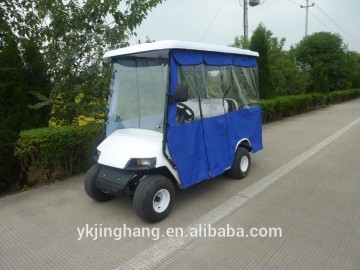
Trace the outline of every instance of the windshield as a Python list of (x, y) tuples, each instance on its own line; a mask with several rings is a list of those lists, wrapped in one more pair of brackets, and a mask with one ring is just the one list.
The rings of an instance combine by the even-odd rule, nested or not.
[(167, 76), (168, 64), (167, 59), (151, 58), (140, 59), (131, 58), (133, 59), (119, 60), (114, 62), (113, 75), (110, 90), (108, 105), (107, 125), (106, 132), (107, 136), (118, 129), (129, 128), (137, 128), (154, 130), (160, 132), (163, 130), (163, 120), (166, 95)]

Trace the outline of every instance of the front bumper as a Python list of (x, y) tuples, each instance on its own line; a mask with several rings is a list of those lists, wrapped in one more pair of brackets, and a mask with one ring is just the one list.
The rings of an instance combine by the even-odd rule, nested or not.
[(119, 196), (121, 195), (126, 187), (132, 179), (136, 176), (136, 172), (132, 171), (123, 170), (116, 168), (101, 165), (96, 182), (96, 188), (105, 192), (108, 192), (114, 195)]

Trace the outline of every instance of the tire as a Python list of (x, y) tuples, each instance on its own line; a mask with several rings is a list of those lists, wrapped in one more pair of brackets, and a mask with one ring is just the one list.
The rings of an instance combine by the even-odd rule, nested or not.
[(250, 169), (251, 165), (251, 158), (249, 152), (246, 148), (240, 147), (239, 146), (235, 154), (235, 158), (234, 163), (231, 168), (227, 171), (227, 175), (234, 179), (241, 179), (246, 177)]
[(84, 186), (85, 190), (89, 197), (96, 201), (102, 202), (111, 200), (111, 199), (115, 198), (115, 196), (111, 194), (102, 192), (102, 191), (96, 188), (96, 179), (98, 175), (100, 167), (100, 165), (99, 164), (95, 164), (88, 170), (85, 176), (84, 182)]
[(136, 214), (145, 221), (152, 222), (158, 222), (162, 220), (167, 217), (171, 210), (174, 202), (175, 196), (175, 188), (173, 184), (169, 179), (164, 176), (160, 175), (151, 175), (145, 177), (139, 184), (135, 192), (133, 200), (133, 204)]

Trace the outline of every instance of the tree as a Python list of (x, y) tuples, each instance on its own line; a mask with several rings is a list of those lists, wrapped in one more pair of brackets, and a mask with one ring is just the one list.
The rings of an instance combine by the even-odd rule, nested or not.
[(249, 49), (250, 45), (250, 42), (248, 38), (247, 40), (244, 36), (238, 37), (240, 36), (236, 36), (234, 40), (234, 43), (229, 46), (234, 47), (245, 49)]
[(274, 94), (274, 84), (271, 71), (270, 64), (270, 56), (269, 58), (270, 50), (270, 46), (269, 41), (267, 37), (267, 32), (265, 27), (263, 24), (259, 24), (259, 25), (252, 34), (249, 49), (253, 51), (257, 51), (259, 54), (258, 67), (259, 65), (259, 85), (260, 97), (265, 98), (271, 98)]
[[(271, 96), (264, 93), (260, 96), (264, 97), (277, 96), (303, 93), (305, 90), (309, 79), (307, 73), (298, 69), (287, 52), (283, 49), (285, 42), (285, 38), (278, 39), (277, 37), (274, 37), (272, 32), (260, 24), (256, 30), (257, 34), (252, 36), (250, 41), (249, 41), (243, 37), (235, 37), (234, 43), (230, 46), (247, 49), (250, 49), (250, 42), (253, 42), (254, 50), (258, 50), (260, 55), (259, 62), (259, 80), (262, 81), (264, 76), (262, 71), (261, 75), (260, 73), (263, 69), (264, 61), (264, 57), (269, 59), (265, 61), (269, 67), (269, 70), (264, 72), (271, 72), (267, 76), (270, 82), (264, 82), (263, 85), (272, 85), (273, 89)], [(260, 44), (256, 49), (254, 43), (256, 38)], [(266, 40), (264, 43), (261, 39)], [(259, 36), (261, 36), (260, 42), (259, 40)]]
[(2, 0), (0, 4), (0, 191), (8, 189), (18, 181), (20, 164), (14, 157), (13, 152), (16, 140), (20, 130), (40, 127), (48, 124), (48, 120), (51, 116), (57, 124), (79, 124), (81, 117), (90, 116), (95, 120), (100, 117), (105, 108), (105, 95), (111, 75), (110, 63), (102, 59), (105, 50), (128, 45), (127, 40), (151, 9), (163, 0), (105, 0), (67, 0), (25, 1)]
[(351, 86), (354, 88), (360, 88), (360, 54), (354, 51), (351, 51), (347, 53), (347, 54), (351, 67), (352, 65), (351, 79), (350, 77), (351, 82)]
[(250, 45), (250, 50), (257, 51), (259, 54), (258, 66), (259, 70), (259, 89), (261, 98), (271, 98), (274, 94), (274, 84), (271, 71), (270, 62), (270, 46), (269, 41), (267, 37), (267, 31), (263, 24), (259, 24), (259, 25), (253, 33), (251, 38)]
[[(2, 46), (0, 50), (0, 154), (0, 190), (7, 189), (12, 185), (19, 180), (20, 168), (18, 161), (14, 156), (14, 148), (19, 132), (24, 129), (37, 128), (47, 126), (47, 120), (48, 110), (33, 111), (27, 106), (33, 102), (36, 102), (36, 98), (30, 93), (35, 90), (47, 96), (50, 90), (50, 82), (47, 75), (47, 67), (39, 50), (39, 46), (31, 40), (23, 40), (23, 44), (19, 45), (18, 40), (12, 33), (6, 33), (2, 39)], [(21, 46), (24, 51), (19, 51)]]
[(28, 97), (27, 103), (25, 107), (31, 116), (30, 119), (27, 119), (27, 126), (22, 129), (43, 127), (48, 126), (49, 117), (50, 113), (50, 108), (47, 106), (42, 107), (35, 111), (30, 109), (32, 107), (28, 105), (34, 104), (38, 102), (37, 96), (40, 95), (44, 96), (49, 97), (52, 84), (50, 80), (50, 76), (48, 72), (48, 64), (46, 63), (43, 55), (40, 51), (40, 45), (36, 43), (36, 40), (30, 39), (26, 40), (23, 40), (22, 45), (23, 51), (22, 55), (22, 59), (24, 66), (24, 72), (23, 76), (24, 86), (25, 91)]
[[(5, 0), (0, 5), (5, 11), (6, 17), (11, 19), (11, 29), (20, 40), (32, 39), (36, 44), (41, 44), (44, 58), (48, 67), (48, 73), (53, 84), (51, 95), (47, 96), (39, 92), (35, 92), (39, 102), (32, 108), (51, 108), (51, 116), (59, 124), (65, 124), (78, 123), (77, 119), (83, 115), (94, 115), (93, 111), (79, 110), (79, 100), (84, 101), (81, 97), (91, 95), (100, 97), (96, 102), (104, 104), (104, 95), (96, 92), (99, 91), (105, 92), (107, 87), (99, 89), (99, 84), (93, 87), (93, 82), (102, 78), (106, 81), (110, 76), (108, 68), (104, 67), (102, 57), (105, 50), (128, 45), (127, 40), (153, 7), (162, 2), (162, 0), (135, 0), (131, 1), (107, 0), (79, 0), (61, 1), (57, 0), (37, 1), (16, 1)], [(87, 79), (87, 88), (84, 93), (84, 83)], [(89, 109), (97, 106), (84, 106)]]
[(20, 167), (18, 164), (13, 152), (18, 133), (24, 125), (28, 119), (28, 113), (26, 109), (27, 95), (22, 93), (22, 90), (24, 86), (23, 81), (24, 68), (18, 47), (14, 37), (9, 34), (3, 36), (2, 43), (2, 49), (0, 52), (0, 192), (9, 188), (17, 179), (20, 172)]
[(272, 32), (269, 29), (267, 32), (267, 36), (270, 45), (269, 56), (271, 72), (274, 84), (274, 92), (275, 96), (288, 95), (299, 94), (304, 93), (309, 79), (308, 74), (300, 71), (292, 60), (288, 53), (283, 49), (285, 42), (285, 38), (281, 38), (280, 40), (276, 37), (274, 37)]
[(298, 66), (303, 70), (309, 72), (312, 80), (312, 87), (313, 91), (317, 80), (318, 70), (322, 70), (328, 78), (329, 84), (329, 88), (331, 91), (337, 89), (343, 89), (350, 86), (351, 66), (348, 60), (347, 53), (347, 49), (342, 39), (339, 35), (326, 32), (318, 32), (303, 38), (299, 43), (292, 47), (291, 52)]
[(322, 93), (324, 94), (328, 94), (329, 92), (329, 84), (328, 77), (320, 67), (314, 70), (317, 79), (314, 81), (314, 85), (313, 85), (315, 93), (316, 92)]

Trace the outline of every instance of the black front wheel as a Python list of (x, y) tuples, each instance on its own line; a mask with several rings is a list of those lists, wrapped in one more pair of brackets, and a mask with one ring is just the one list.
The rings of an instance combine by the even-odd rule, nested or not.
[(172, 182), (167, 178), (163, 176), (159, 175), (151, 175), (143, 178), (137, 187), (134, 196), (133, 202), (134, 208), (138, 216), (144, 220), (150, 222), (158, 222), (162, 220), (167, 217), (171, 210), (174, 202), (175, 196), (175, 188)]
[(241, 179), (247, 176), (248, 173), (250, 169), (251, 163), (251, 159), (249, 151), (245, 148), (239, 146), (235, 154), (235, 158), (234, 162), (232, 166), (227, 172), (228, 176), (229, 176), (234, 179)]
[(105, 202), (103, 201), (108, 201), (114, 198), (115, 196), (111, 194), (104, 192), (96, 188), (96, 180), (100, 169), (100, 165), (99, 164), (95, 164), (88, 170), (85, 176), (84, 182), (84, 186), (85, 190), (89, 197), (96, 201)]

